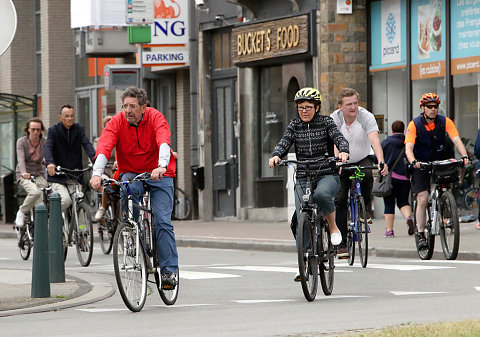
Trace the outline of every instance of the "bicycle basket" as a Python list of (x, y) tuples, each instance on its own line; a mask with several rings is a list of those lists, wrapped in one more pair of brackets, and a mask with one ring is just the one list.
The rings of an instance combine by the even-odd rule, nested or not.
[(458, 168), (456, 163), (450, 163), (452, 164), (439, 165), (435, 165), (433, 168), (432, 176), (435, 183), (439, 184), (443, 184), (452, 183), (458, 182), (459, 173), (458, 172)]

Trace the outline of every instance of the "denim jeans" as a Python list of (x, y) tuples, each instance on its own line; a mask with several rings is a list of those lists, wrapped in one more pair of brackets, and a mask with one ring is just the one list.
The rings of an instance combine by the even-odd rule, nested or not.
[[(157, 242), (158, 252), (158, 259), (162, 275), (166, 271), (177, 273), (178, 265), (178, 255), (177, 251), (173, 225), (171, 223), (171, 216), (173, 207), (174, 189), (173, 178), (169, 177), (165, 177), (158, 181), (149, 180), (144, 183), (149, 186), (150, 194), (151, 207), (154, 217), (154, 225)], [(138, 204), (139, 200), (145, 193), (143, 182), (137, 181), (129, 184), (129, 187), (133, 203)], [(124, 210), (127, 209), (128, 201), (126, 197), (126, 189), (123, 185), (121, 189), (122, 206)], [(136, 173), (126, 173), (122, 175), (122, 181), (125, 181), (136, 176)], [(138, 221), (139, 213), (138, 209), (134, 207), (134, 219)]]

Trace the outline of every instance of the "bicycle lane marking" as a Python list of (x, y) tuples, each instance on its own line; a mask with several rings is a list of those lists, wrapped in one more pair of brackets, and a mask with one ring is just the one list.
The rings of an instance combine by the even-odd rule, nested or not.
[[(299, 272), (298, 271), (298, 267), (291, 267), (269, 266), (264, 266), (240, 265), (238, 266), (220, 266), (210, 267), (208, 268), (217, 269), (226, 269), (244, 271), (249, 271), (270, 272), (293, 273)], [(346, 270), (339, 270), (335, 269), (335, 272), (346, 273), (350, 273), (354, 271)]]

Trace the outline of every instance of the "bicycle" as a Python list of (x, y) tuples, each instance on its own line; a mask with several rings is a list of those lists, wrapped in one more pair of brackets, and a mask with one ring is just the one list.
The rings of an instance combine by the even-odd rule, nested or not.
[(476, 186), (476, 177), (477, 176), (475, 169), (477, 165), (478, 160), (474, 159), (464, 168), (463, 172), (460, 176), (459, 181), (454, 183), (451, 190), (456, 200), (458, 206), (466, 210), (471, 210), (478, 207), (478, 204), (476, 200), (476, 196), (478, 188), (474, 186)]
[[(25, 226), (20, 229), (14, 225), (13, 228), (17, 233), (18, 239), (18, 245), (21, 256), (23, 260), (28, 260), (33, 246), (34, 240), (35, 211), (32, 208), (25, 216)], [(49, 196), (52, 192), (52, 188), (49, 186), (45, 187), (41, 187), (37, 185), (37, 189), (42, 191), (44, 205), (48, 208), (48, 200)], [(31, 175), (30, 180), (35, 184), (37, 176)]]
[(69, 179), (65, 184), (70, 194), (72, 201), (72, 205), (70, 205), (64, 213), (64, 260), (67, 257), (68, 247), (75, 243), (77, 254), (80, 264), (84, 267), (88, 266), (91, 261), (93, 253), (93, 225), (89, 205), (84, 199), (84, 193), (82, 190), (82, 184), (80, 177), (86, 172), (92, 169), (91, 164), (87, 167), (82, 169), (68, 169), (57, 165), (56, 170), (57, 174), (61, 174), (66, 175)]
[(185, 191), (178, 187), (175, 187), (174, 192), (174, 204), (172, 214), (172, 220), (184, 220), (189, 218), (191, 213), (191, 203), (190, 198), (186, 195)]
[(118, 190), (113, 189), (111, 185), (115, 185), (117, 181), (113, 179), (105, 179), (101, 181), (105, 189), (104, 192), (108, 197), (108, 201), (107, 205), (103, 219), (98, 222), (98, 230), (99, 238), (101, 248), (104, 254), (109, 254), (112, 248), (114, 239), (114, 235), (119, 224), (121, 215), (120, 198), (120, 194)]
[[(305, 161), (301, 162), (294, 160), (281, 160), (277, 166), (284, 166), (291, 164), (304, 166), (306, 170), (306, 181), (303, 195), (300, 199), (302, 203), (300, 210), (300, 217), (297, 228), (296, 238), (297, 254), (302, 289), (305, 297), (309, 302), (315, 299), (318, 286), (318, 274), (320, 274), (320, 278), (322, 289), (325, 295), (329, 295), (333, 292), (334, 276), (334, 260), (336, 253), (336, 247), (331, 244), (329, 228), (326, 219), (317, 212), (317, 206), (313, 199), (312, 186), (312, 180), (309, 166), (317, 161)], [(336, 161), (336, 159), (329, 158), (330, 163)]]
[[(124, 211), (124, 221), (120, 223), (114, 236), (113, 255), (113, 262), (116, 280), (122, 299), (127, 307), (133, 312), (137, 312), (141, 310), (145, 304), (147, 293), (147, 282), (155, 283), (163, 302), (167, 305), (173, 305), (176, 301), (178, 296), (179, 282), (179, 272), (176, 273), (176, 286), (172, 289), (163, 289), (158, 271), (158, 257), (156, 235), (154, 228), (154, 216), (150, 206), (150, 194), (147, 186), (145, 182), (150, 179), (150, 173), (142, 173), (133, 178), (132, 180), (124, 182), (114, 182), (119, 186), (124, 185), (127, 193), (128, 203), (128, 209)], [(146, 193), (140, 200), (139, 204), (133, 203), (129, 185), (136, 181), (141, 181), (145, 186)], [(134, 220), (133, 207), (140, 209), (140, 213), (138, 221)], [(154, 275), (155, 281), (148, 281), (149, 273)]]
[(449, 160), (451, 159), (428, 162), (420, 162), (420, 169), (427, 170), (431, 173), (431, 182), (433, 185), (429, 191), (426, 213), (427, 219), (424, 233), (426, 238), (427, 243), (425, 248), (420, 247), (418, 238), (419, 234), (417, 224), (416, 214), (417, 202), (417, 194), (413, 198), (413, 209), (415, 233), (415, 241), (418, 254), (422, 260), (431, 260), (434, 251), (435, 235), (440, 234), (443, 252), (446, 260), (455, 260), (458, 254), (460, 238), (458, 211), (455, 199), (451, 191), (451, 184), (458, 179), (458, 172), (457, 167), (463, 166), (463, 160)]
[[(350, 222), (347, 229), (347, 236), (348, 264), (353, 265), (355, 258), (355, 243), (357, 242), (361, 264), (364, 269), (367, 265), (368, 259), (368, 238), (369, 228), (365, 203), (361, 190), (361, 182), (366, 174), (361, 170), (374, 169), (378, 167), (374, 165), (370, 166), (353, 166), (347, 163), (345, 164), (340, 164), (341, 169), (347, 173), (351, 172), (351, 176), (349, 178), (352, 182), (349, 194), (349, 201), (348, 205), (350, 216)], [(381, 164), (380, 171), (383, 169), (383, 165)]]

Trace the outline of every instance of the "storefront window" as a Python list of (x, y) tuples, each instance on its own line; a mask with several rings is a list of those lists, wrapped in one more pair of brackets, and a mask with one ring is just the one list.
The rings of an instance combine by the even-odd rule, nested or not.
[(446, 110), (446, 93), (445, 80), (442, 76), (442, 78), (432, 78), (414, 81), (412, 83), (412, 116), (416, 117), (420, 112), (419, 102), (423, 94), (431, 92), (436, 93), (440, 98), (441, 102), (439, 110), (439, 113), (445, 115), (449, 115)]
[(456, 75), (453, 77), (453, 81), (455, 102), (455, 122), (457, 129), (461, 130), (461, 136), (466, 146), (470, 156), (473, 154), (473, 147), (479, 126), (480, 110), (480, 106), (479, 102), (480, 96), (480, 73), (467, 73), (469, 74)]
[(260, 106), (261, 116), (261, 157), (260, 161), (261, 169), (261, 177), (267, 177), (278, 176), (278, 168), (272, 169), (268, 166), (268, 161), (276, 145), (281, 138), (286, 127), (285, 120), (285, 106), (284, 104), (286, 99), (281, 87), (282, 83), (282, 66), (261, 68), (261, 82), (260, 86), (261, 98)]

